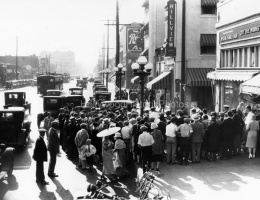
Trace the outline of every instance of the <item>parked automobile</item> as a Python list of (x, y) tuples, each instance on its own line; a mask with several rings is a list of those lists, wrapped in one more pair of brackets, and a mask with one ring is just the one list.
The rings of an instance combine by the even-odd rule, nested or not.
[(87, 88), (87, 81), (79, 79), (78, 78), (76, 85), (78, 87)]
[(70, 104), (72, 103), (76, 106), (84, 106), (85, 104), (85, 98), (81, 95), (67, 95), (69, 96), (64, 96), (63, 99), (64, 104)]
[(69, 88), (69, 95), (82, 95), (83, 97), (83, 88), (81, 87), (75, 87), (73, 88)]
[(43, 99), (43, 108), (44, 112), (51, 112), (53, 116), (53, 117), (57, 117), (59, 112), (59, 110), (64, 104), (64, 97), (62, 96), (44, 96)]
[(101, 103), (101, 107), (103, 107), (113, 110), (117, 110), (122, 108), (126, 108), (130, 113), (132, 109), (135, 104), (135, 102), (134, 101), (126, 100), (114, 100), (112, 101), (104, 101)]
[(30, 130), (31, 125), (31, 121), (25, 120), (25, 109), (22, 107), (8, 107), (4, 109), (0, 109), (0, 143), (3, 143), (8, 146), (14, 146), (18, 148), (23, 149), (24, 145), (29, 141), (30, 137), (30, 133), (31, 129)]
[(15, 149), (11, 147), (6, 148), (6, 145), (4, 144), (0, 144), (0, 180), (2, 180), (6, 175), (7, 174), (9, 179), (12, 174), (14, 166), (14, 157)]
[(61, 95), (61, 91), (59, 90), (47, 90), (47, 95), (45, 96), (60, 96)]
[(108, 89), (104, 86), (97, 86), (93, 89), (93, 93), (100, 92), (108, 92)]
[(111, 99), (111, 93), (109, 92), (98, 91), (100, 92), (96, 92), (94, 95), (94, 98), (97, 103), (100, 102), (98, 103), (105, 101), (110, 101)]
[(31, 114), (31, 103), (28, 103), (26, 100), (26, 93), (24, 92), (5, 92), (5, 106), (3, 107), (22, 107), (26, 109), (27, 110), (29, 110), (29, 114)]

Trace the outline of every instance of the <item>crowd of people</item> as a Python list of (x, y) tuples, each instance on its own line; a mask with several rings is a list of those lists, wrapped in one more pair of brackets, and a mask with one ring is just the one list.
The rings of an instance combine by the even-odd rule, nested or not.
[[(209, 112), (205, 109), (199, 112), (195, 109), (191, 110), (190, 116), (184, 116), (183, 110), (178, 110), (175, 114), (168, 111), (164, 114), (156, 111), (154, 107), (145, 111), (144, 115), (140, 116), (138, 111), (135, 106), (131, 111), (127, 108), (120, 108), (112, 110), (105, 108), (94, 108), (75, 106), (72, 104), (61, 108), (57, 119), (55, 120), (50, 113), (45, 113), (43, 117), (38, 120), (38, 128), (42, 119), (44, 124), (40, 132), (47, 131), (48, 147), (50, 154), (49, 176), (54, 177), (58, 176), (54, 172), (56, 160), (56, 156), (60, 151), (59, 145), (66, 152), (69, 159), (79, 159), (78, 167), (93, 174), (93, 165), (103, 165), (101, 179), (117, 180), (119, 178), (125, 178), (129, 175), (125, 167), (127, 163), (131, 163), (135, 162), (139, 165), (142, 165), (143, 171), (152, 170), (160, 172), (160, 164), (165, 159), (168, 164), (173, 164), (188, 165), (191, 163), (200, 163), (202, 159), (206, 160), (210, 162), (220, 159), (230, 159), (234, 156), (240, 155), (243, 146), (248, 149), (248, 158), (255, 158), (256, 154), (257, 140), (257, 134), (259, 131), (259, 124), (250, 106), (246, 107), (245, 117), (240, 110), (232, 109), (224, 113)], [(98, 133), (113, 127), (119, 127), (119, 131), (112, 135), (108, 135), (104, 137), (98, 137)], [(39, 182), (43, 182), (43, 176), (40, 174)], [(59, 135), (57, 131), (59, 128)]]

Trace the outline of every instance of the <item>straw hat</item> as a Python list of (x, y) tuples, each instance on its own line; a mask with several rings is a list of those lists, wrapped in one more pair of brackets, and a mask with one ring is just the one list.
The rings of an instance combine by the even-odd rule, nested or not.
[(151, 129), (155, 129), (159, 127), (158, 126), (156, 123), (152, 123), (151, 125)]

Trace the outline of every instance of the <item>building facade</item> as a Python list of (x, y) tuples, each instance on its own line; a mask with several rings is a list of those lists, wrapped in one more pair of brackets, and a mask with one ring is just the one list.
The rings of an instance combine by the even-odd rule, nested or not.
[[(214, 70), (216, 63), (216, 31), (215, 26), (217, 19), (217, 14), (216, 10), (217, 0), (194, 0), (192, 1), (184, 0), (169, 1), (149, 0), (149, 12), (155, 12), (155, 6), (157, 10), (163, 10), (163, 17), (159, 17), (155, 14), (149, 14), (149, 38), (157, 35), (157, 39), (149, 39), (149, 62), (154, 63), (153, 78), (147, 85), (147, 87), (157, 90), (164, 94), (166, 100), (166, 93), (169, 93), (171, 104), (171, 110), (175, 111), (179, 108), (183, 108), (190, 109), (192, 104), (197, 104), (198, 107), (210, 110), (214, 108), (213, 103), (213, 99), (211, 83), (207, 78), (207, 73)], [(159, 32), (155, 34), (154, 18), (156, 18)]]
[[(223, 110), (223, 106), (227, 104), (230, 108), (237, 107), (242, 100), (247, 104), (254, 103), (252, 100), (252, 95), (243, 94), (241, 91), (243, 84), (260, 72), (260, 17), (259, 10), (260, 2), (256, 0), (250, 0), (250, 4), (247, 0), (222, 0), (217, 4), (218, 21), (216, 25), (217, 33), (217, 50), (216, 71), (209, 73), (208, 77), (214, 87), (214, 97), (215, 109), (219, 111)], [(237, 12), (230, 12), (231, 9)]]

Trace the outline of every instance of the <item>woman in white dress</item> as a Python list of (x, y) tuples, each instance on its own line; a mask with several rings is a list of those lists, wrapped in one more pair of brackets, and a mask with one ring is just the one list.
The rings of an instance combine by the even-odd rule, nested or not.
[[(259, 129), (259, 124), (257, 120), (256, 122), (256, 116), (253, 114), (249, 123), (248, 122), (246, 129), (247, 127), (248, 134), (247, 138), (246, 147), (248, 147), (249, 153), (249, 158), (255, 158), (255, 155), (257, 143), (257, 132)], [(253, 151), (253, 155), (252, 153)]]

